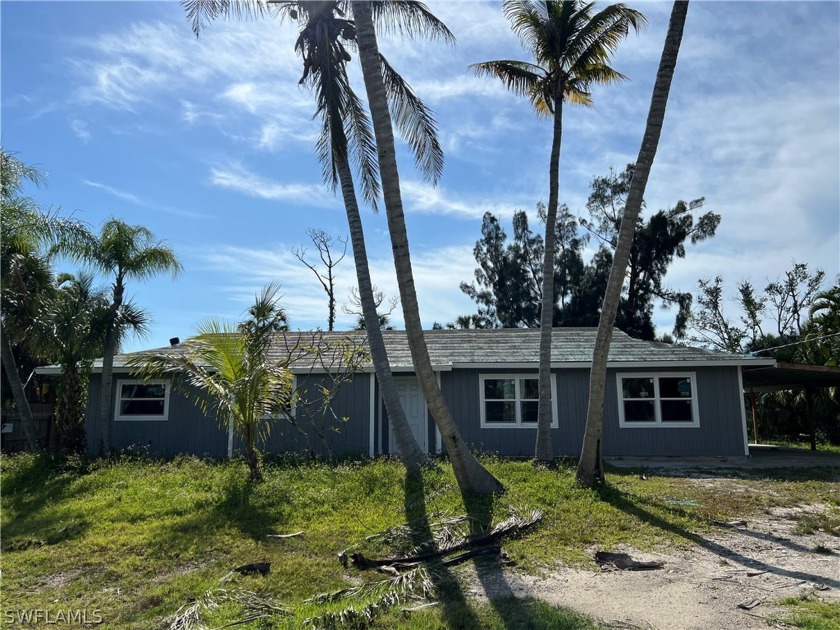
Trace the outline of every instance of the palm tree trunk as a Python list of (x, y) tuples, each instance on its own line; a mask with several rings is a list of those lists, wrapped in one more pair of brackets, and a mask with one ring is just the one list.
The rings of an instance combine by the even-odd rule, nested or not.
[(0, 352), (2, 352), (2, 364), (6, 372), (7, 377), (23, 427), (30, 448), (34, 453), (41, 450), (37, 430), (17, 367), (8, 337), (0, 327)]
[(363, 229), (352, 177), (352, 173), (345, 152), (343, 156), (337, 156), (336, 161), (348, 221), (359, 290), (359, 296), (376, 377), (379, 384), (389, 421), (401, 459), (409, 473), (416, 473), (427, 460), (426, 454), (422, 452), (409, 426), (396, 388), (382, 334), (371, 281)]
[(253, 428), (249, 423), (245, 428), (246, 455), (246, 459), (250, 472), (249, 480), (252, 481), (259, 482), (263, 481), (263, 476), (260, 468), (259, 457), (254, 446), (254, 441)]
[(375, 135), (386, 211), (408, 342), (417, 378), (448, 453), (460, 489), (463, 494), (490, 494), (503, 491), (503, 485), (474, 458), (463, 441), (437, 383), (423, 334), (412, 271), (408, 241), (401, 198), (391, 119), (387, 103), (371, 9), (367, 0), (357, 0), (352, 3), (356, 25), (359, 53)]
[(635, 229), (651, 167), (657, 150), (672, 80), (682, 38), (688, 7), (688, 0), (677, 0), (674, 4), (654, 88), (642, 143), (631, 182), (619, 232), (618, 242), (602, 307), (592, 362), (586, 428), (577, 473), (577, 484), (592, 488), (603, 480), (601, 454), (604, 396), (608, 354), (615, 320), (633, 240)]
[(551, 433), (552, 407), (557, 402), (551, 400), (551, 358), (554, 305), (554, 285), (556, 222), (559, 194), (559, 162), (562, 134), (563, 83), (558, 81), (554, 102), (555, 103), (553, 137), (550, 161), (550, 188), (545, 230), (541, 312), (540, 325), (539, 378), (538, 424), (535, 451), (535, 461), (549, 463), (554, 460), (553, 442)]
[(112, 389), (113, 377), (113, 363), (115, 351), (115, 339), (116, 335), (113, 330), (109, 330), (106, 337), (101, 376), (101, 389), (99, 415), (100, 433), (101, 438), (100, 447), (100, 455), (110, 456), (112, 448), (111, 441), (111, 426), (113, 411)]
[(65, 365), (62, 377), (63, 382), (60, 403), (61, 408), (56, 410), (58, 419), (57, 423), (60, 428), (60, 434), (58, 438), (58, 444), (62, 452), (69, 453), (80, 453), (85, 450), (84, 405), (84, 393), (82, 389), (82, 377), (77, 365)]
[(99, 421), (101, 433), (100, 454), (106, 456), (110, 456), (112, 451), (111, 436), (111, 426), (113, 415), (112, 385), (113, 381), (113, 364), (118, 334), (117, 327), (117, 316), (122, 305), (124, 288), (121, 277), (118, 275), (114, 285), (114, 295), (110, 310), (109, 326), (106, 335), (101, 376), (101, 389), (99, 415)]

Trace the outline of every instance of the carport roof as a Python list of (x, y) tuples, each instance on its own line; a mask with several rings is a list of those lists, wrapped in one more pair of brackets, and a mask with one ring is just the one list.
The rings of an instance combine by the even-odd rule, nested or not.
[(840, 367), (810, 365), (779, 362), (775, 365), (757, 367), (745, 366), (743, 373), (744, 386), (746, 390), (761, 391), (771, 391), (795, 389), (805, 389), (809, 387), (825, 387), (840, 386)]

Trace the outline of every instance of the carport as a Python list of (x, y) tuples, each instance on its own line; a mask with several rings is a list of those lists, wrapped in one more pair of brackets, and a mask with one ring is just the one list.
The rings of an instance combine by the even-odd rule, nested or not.
[(840, 367), (824, 366), (778, 362), (773, 366), (756, 367), (752, 368), (747, 367), (743, 368), (743, 381), (745, 392), (750, 394), (754, 434), (758, 443), (755, 397), (755, 393), (780, 391), (781, 390), (805, 390), (808, 409), (811, 449), (816, 451), (816, 427), (813, 420), (812, 401), (812, 391), (819, 388), (840, 386)]

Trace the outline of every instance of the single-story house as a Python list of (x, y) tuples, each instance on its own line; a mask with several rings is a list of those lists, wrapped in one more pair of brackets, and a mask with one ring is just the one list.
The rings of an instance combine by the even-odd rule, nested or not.
[[(638, 340), (616, 329), (609, 356), (602, 449), (604, 456), (748, 456), (743, 368), (773, 366), (774, 360)], [(532, 456), (536, 435), (539, 329), (494, 329), (490, 330), (431, 330), (425, 332), (434, 372), (464, 439), (474, 450), (509, 456)], [(172, 386), (171, 379), (142, 382), (134, 378), (125, 363), (130, 355), (117, 355), (114, 365), (112, 443), (117, 450), (137, 445), (163, 457), (183, 453), (223, 457), (242, 448), (228, 427), (213, 417), (206, 417), (191, 399)], [(292, 420), (276, 420), (262, 452), (298, 451), (325, 454), (386, 454), (396, 452), (372, 365), (368, 362), (341, 386), (328, 408), (309, 415), (290, 409)], [(595, 328), (558, 328), (553, 330), (552, 358), (553, 444), (557, 456), (578, 456), (581, 447), (587, 407), (589, 371), (596, 334)], [(441, 442), (413, 370), (405, 331), (383, 331), (389, 358), (409, 422), (421, 447), (431, 453), (442, 451)], [(302, 402), (316, 399), (326, 371), (305, 359), (292, 363)], [(98, 421), (101, 369), (97, 363), (92, 376), (86, 423), (89, 449), (96, 453), (102, 433)], [(326, 343), (348, 333), (323, 333), (318, 337)], [(165, 351), (182, 351), (188, 345), (175, 343)]]

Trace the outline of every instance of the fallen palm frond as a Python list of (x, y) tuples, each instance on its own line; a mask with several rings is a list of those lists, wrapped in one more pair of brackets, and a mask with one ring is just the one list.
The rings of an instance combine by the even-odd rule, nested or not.
[(345, 628), (360, 628), (368, 626), (376, 616), (387, 608), (410, 601), (421, 602), (434, 596), (435, 588), (429, 571), (421, 566), (404, 573), (398, 574), (393, 577), (355, 587), (319, 594), (307, 599), (304, 603), (330, 604), (344, 600), (349, 600), (354, 602), (338, 610), (325, 612), (315, 617), (306, 619), (304, 623), (314, 628), (322, 629)]
[[(348, 555), (359, 568), (375, 568), (389, 574), (387, 578), (353, 587), (317, 594), (301, 603), (334, 608), (304, 620), (304, 624), (314, 629), (365, 628), (381, 613), (391, 607), (410, 603), (424, 605), (435, 596), (434, 572), (424, 565), (423, 561), (440, 559), (440, 565), (450, 566), (478, 556), (503, 556), (500, 545), (494, 543), (503, 537), (515, 535), (537, 523), (544, 516), (540, 510), (527, 510), (521, 514), (514, 514), (493, 526), (476, 532), (478, 521), (466, 515), (453, 516), (437, 513), (431, 515), (439, 520), (430, 523), (427, 518), (391, 528), (369, 536), (361, 543), (345, 550), (338, 556), (346, 567)], [(201, 615), (216, 610), (223, 602), (234, 602), (242, 608), (243, 618), (222, 628), (280, 616), (290, 616), (292, 612), (274, 600), (243, 589), (216, 588), (207, 592), (202, 598), (179, 609), (169, 621), (170, 630), (207, 630)], [(391, 559), (369, 560), (360, 552), (348, 553), (353, 549), (358, 549), (369, 544), (409, 550), (407, 555)], [(222, 585), (241, 569), (258, 570), (266, 562), (239, 567), (222, 578)], [(466, 552), (451, 556), (460, 551)]]
[[(411, 567), (414, 563), (436, 559), (467, 548), (488, 545), (502, 537), (517, 534), (539, 521), (542, 517), (542, 512), (538, 510), (529, 510), (523, 515), (513, 514), (503, 521), (492, 527), (476, 533), (470, 533), (467, 524), (474, 524), (474, 520), (467, 516), (460, 516), (429, 525), (426, 531), (431, 531), (433, 538), (416, 545), (411, 555), (380, 559), (369, 559), (359, 552), (350, 553), (352, 564), (358, 568)], [(346, 564), (347, 550), (338, 557)], [(411, 529), (412, 526), (402, 526)]]
[(228, 589), (218, 588), (207, 591), (203, 597), (180, 608), (169, 620), (169, 630), (204, 630), (209, 627), (202, 621), (202, 614), (219, 608), (222, 603), (233, 602), (242, 607), (244, 614), (244, 618), (225, 627), (278, 616), (287, 616), (291, 614), (289, 610), (272, 598), (259, 595), (255, 592), (244, 589)]
[(207, 627), (202, 623), (200, 618), (203, 605), (202, 600), (196, 600), (179, 608), (169, 620), (170, 621), (169, 630), (202, 630)]

